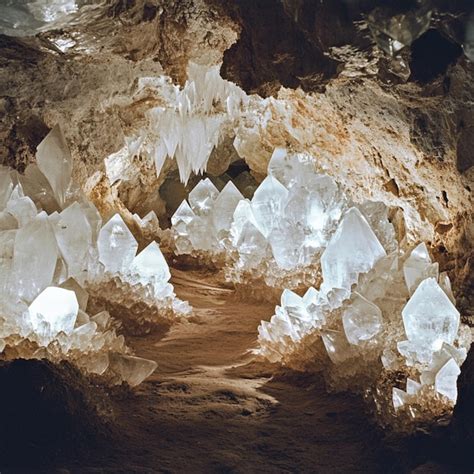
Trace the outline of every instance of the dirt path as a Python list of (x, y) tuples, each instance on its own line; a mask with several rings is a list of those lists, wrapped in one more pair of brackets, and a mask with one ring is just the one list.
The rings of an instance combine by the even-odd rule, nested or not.
[(109, 472), (273, 472), (401, 472), (381, 445), (378, 436), (368, 423), (360, 401), (347, 395), (327, 395), (320, 379), (286, 374), (271, 378), (271, 368), (254, 361), (250, 351), (255, 345), (258, 322), (273, 315), (273, 305), (238, 301), (232, 290), (218, 287), (210, 276), (195, 271), (186, 273), (175, 271), (172, 279), (178, 296), (189, 301), (195, 310), (191, 321), (175, 325), (164, 339), (157, 340), (152, 336), (130, 340), (138, 355), (156, 360), (159, 366), (155, 374), (137, 389), (136, 394), (119, 401), (117, 405), (118, 422), (123, 438), (113, 446), (84, 460), (82, 466), (106, 467)]

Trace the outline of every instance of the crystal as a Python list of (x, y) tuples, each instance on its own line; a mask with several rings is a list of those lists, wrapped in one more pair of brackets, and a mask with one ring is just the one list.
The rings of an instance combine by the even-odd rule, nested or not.
[(325, 292), (332, 288), (340, 288), (349, 290), (352, 284), (356, 282), (359, 274), (369, 271), (377, 261), (386, 255), (385, 251), (367, 222), (358, 209), (353, 207), (346, 212), (337, 229), (321, 257), (321, 265), (323, 277), (323, 287)]
[(392, 400), (394, 408), (397, 410), (402, 407), (406, 403), (407, 399), (407, 393), (402, 390), (395, 387), (394, 387), (392, 391)]
[(249, 221), (243, 225), (237, 244), (240, 254), (241, 259), (245, 260), (253, 265), (257, 265), (265, 256), (267, 243), (265, 238), (259, 230)]
[(412, 295), (421, 281), (431, 276), (437, 279), (438, 275), (438, 263), (432, 264), (426, 245), (424, 242), (415, 247), (405, 262), (403, 266), (405, 281), (410, 294)]
[(150, 282), (154, 282), (161, 285), (169, 281), (171, 277), (168, 265), (157, 243), (153, 241), (133, 259), (130, 268), (130, 273), (139, 275), (139, 280), (142, 284), (146, 284)]
[(435, 387), (436, 391), (450, 399), (451, 401), (456, 402), (457, 398), (457, 379), (461, 371), (458, 365), (454, 359), (450, 359), (439, 371), (436, 375), (435, 380)]
[(404, 9), (404, 1), (399, 4), (395, 2), (387, 7), (379, 7), (374, 9), (367, 17), (367, 21), (372, 34), (378, 46), (388, 54), (392, 56), (396, 55), (401, 49), (412, 44), (412, 42), (429, 29), (432, 13), (429, 2), (408, 2), (409, 7)]
[(72, 291), (76, 294), (77, 302), (78, 300), (79, 310), (86, 311), (89, 295), (88, 293), (74, 278), (70, 277), (59, 285), (60, 288), (67, 289)]
[(49, 326), (49, 330), (46, 338), (51, 339), (60, 332), (67, 334), (73, 331), (79, 308), (75, 292), (61, 288), (53, 287), (47, 287), (36, 297), (29, 307), (30, 321), (35, 331), (42, 332), (42, 323), (47, 322)]
[(451, 282), (447, 273), (448, 272), (442, 272), (439, 276), (438, 282), (439, 281), (440, 286), (446, 294), (452, 303), (453, 303), (454, 306), (456, 302), (452, 291)]
[(218, 196), (219, 192), (209, 178), (206, 178), (198, 183), (189, 194), (188, 199), (191, 208), (195, 214), (199, 216), (203, 216), (209, 214), (214, 202)]
[(382, 313), (379, 307), (366, 299), (355, 291), (349, 305), (343, 313), (342, 317), (344, 330), (349, 343), (357, 345), (372, 338), (380, 332), (382, 328)]
[(418, 393), (422, 386), (423, 385), (410, 378), (407, 378), (406, 391), (408, 395), (414, 395)]
[(132, 387), (139, 385), (142, 381), (151, 375), (155, 370), (157, 366), (156, 362), (138, 357), (118, 354), (113, 354), (110, 360), (111, 368), (121, 379), (126, 381)]
[(344, 362), (351, 357), (352, 357), (353, 353), (351, 347), (348, 342), (345, 336), (341, 332), (333, 331), (325, 331), (321, 333), (322, 340), (326, 349), (327, 353), (329, 357), (333, 363), (338, 364)]
[(244, 199), (244, 198), (240, 192), (230, 180), (219, 194), (214, 203), (212, 213), (212, 221), (217, 232), (230, 229), (230, 226), (233, 218), (234, 212), (239, 202)]
[(298, 295), (291, 290), (285, 289), (282, 294), (281, 299), (281, 304), (286, 310), (289, 316), (296, 319), (304, 321), (310, 321), (311, 318), (306, 309), (306, 306), (303, 298)]
[(405, 331), (410, 342), (436, 350), (441, 348), (443, 341), (452, 344), (458, 331), (460, 320), (460, 314), (444, 292), (440, 287), (434, 278), (428, 278), (420, 283), (415, 292), (403, 309), (402, 314)]
[(21, 227), (25, 225), (30, 221), (35, 218), (38, 212), (36, 206), (29, 196), (25, 196), (23, 197), (19, 197), (15, 199), (10, 199), (7, 203), (6, 208), (7, 212), (14, 216), (18, 223), (18, 226)]
[(276, 179), (271, 176), (267, 176), (264, 181), (260, 184), (253, 197), (251, 202), (252, 210), (256, 220), (258, 228), (264, 237), (268, 236), (275, 225), (279, 215), (288, 196), (288, 190)]
[(171, 222), (173, 226), (177, 226), (181, 222), (187, 225), (192, 221), (195, 216), (194, 212), (192, 210), (186, 200), (183, 200), (182, 202), (171, 218)]
[(72, 158), (68, 147), (59, 125), (56, 125), (37, 147), (36, 159), (38, 167), (47, 179), (51, 186), (57, 200), (61, 208), (64, 204), (66, 199), (66, 193), (70, 184), (72, 172)]
[(268, 166), (268, 174), (272, 176), (289, 189), (296, 184), (304, 184), (308, 176), (314, 175), (314, 160), (310, 155), (300, 154), (293, 155), (289, 154), (285, 148), (275, 148)]
[(252, 209), (250, 201), (246, 200), (241, 200), (237, 205), (233, 217), (233, 221), (230, 227), (230, 234), (231, 240), (234, 246), (238, 247), (238, 241), (242, 232), (244, 225), (248, 222), (252, 223), (254, 227), (257, 227), (257, 223), (254, 215)]
[(124, 272), (128, 269), (134, 258), (138, 247), (138, 243), (119, 214), (115, 214), (102, 228), (99, 233), (98, 241), (99, 259), (104, 265), (106, 270), (111, 273)]
[(9, 199), (13, 189), (13, 185), (10, 174), (10, 170), (0, 165), (0, 210), (4, 209)]
[(92, 245), (92, 231), (88, 219), (79, 203), (75, 202), (60, 213), (57, 220), (53, 226), (54, 233), (61, 253), (67, 266), (67, 276), (75, 278), (80, 282), (83, 282), (87, 276), (87, 258), (89, 250)]
[(50, 224), (45, 214), (40, 213), (36, 218), (17, 231), (15, 239), (13, 261), (14, 286), (16, 289), (18, 296), (28, 302), (32, 301), (41, 291), (51, 284), (54, 274), (58, 257), (58, 249), (55, 237)]

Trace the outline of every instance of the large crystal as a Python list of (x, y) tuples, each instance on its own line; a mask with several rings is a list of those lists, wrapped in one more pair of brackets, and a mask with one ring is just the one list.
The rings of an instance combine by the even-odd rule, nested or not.
[(99, 233), (98, 241), (99, 259), (103, 263), (106, 270), (111, 273), (126, 271), (134, 258), (138, 247), (138, 243), (119, 214), (115, 214), (102, 228)]
[(46, 214), (42, 213), (16, 232), (13, 261), (14, 286), (19, 297), (27, 301), (31, 301), (44, 289), (51, 284), (55, 270), (58, 257), (58, 248), (54, 234)]
[(219, 192), (209, 178), (206, 178), (198, 183), (189, 194), (188, 199), (190, 205), (195, 214), (199, 216), (203, 216), (209, 214), (214, 202), (218, 196)]
[(50, 184), (57, 200), (61, 207), (64, 205), (66, 198), (66, 193), (71, 181), (72, 169), (72, 158), (68, 147), (59, 125), (56, 125), (37, 147), (36, 160), (39, 168)]
[(260, 184), (253, 197), (251, 202), (252, 210), (256, 220), (258, 228), (264, 237), (268, 237), (271, 231), (274, 227), (283, 208), (285, 202), (288, 196), (288, 190), (276, 179), (271, 176), (267, 176), (264, 181)]
[(53, 287), (46, 287), (34, 300), (29, 307), (29, 311), (30, 319), (33, 329), (48, 339), (52, 339), (56, 335), (61, 332), (68, 334), (73, 331), (79, 309), (78, 301), (74, 292), (63, 288)]
[(79, 282), (83, 282), (87, 276), (87, 258), (89, 250), (92, 245), (92, 231), (87, 218), (82, 208), (79, 203), (75, 202), (64, 210), (59, 215), (59, 219), (54, 223), (53, 228), (59, 248), (67, 266), (67, 274), (69, 278), (72, 277), (76, 278)]
[(144, 284), (151, 282), (164, 285), (171, 277), (168, 265), (160, 249), (159, 245), (155, 242), (151, 242), (148, 246), (137, 255), (133, 260), (130, 267), (130, 272), (137, 275), (141, 283)]
[(460, 321), (460, 315), (446, 294), (440, 287), (434, 278), (428, 278), (420, 283), (415, 292), (403, 309), (402, 314), (405, 331), (409, 341), (422, 347), (428, 347), (433, 350), (437, 350), (441, 348), (443, 341), (452, 344), (457, 334)]
[(321, 264), (323, 276), (323, 287), (325, 291), (334, 288), (350, 289), (351, 285), (356, 282), (359, 274), (369, 271), (379, 259), (386, 255), (385, 251), (367, 222), (358, 209), (353, 207), (346, 212), (336, 231), (333, 235), (321, 258)]
[(219, 194), (214, 203), (212, 213), (212, 221), (217, 232), (224, 230), (229, 230), (233, 217), (234, 212), (239, 202), (244, 199), (244, 198), (240, 192), (230, 180)]
[(379, 307), (366, 299), (361, 295), (355, 292), (353, 297), (347, 308), (343, 313), (342, 317), (344, 329), (347, 338), (350, 343), (357, 345), (372, 338), (379, 333), (382, 327), (382, 313)]

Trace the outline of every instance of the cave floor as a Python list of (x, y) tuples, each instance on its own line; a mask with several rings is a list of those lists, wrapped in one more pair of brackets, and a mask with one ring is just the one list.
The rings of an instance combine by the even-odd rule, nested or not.
[(117, 441), (90, 451), (67, 469), (94, 472), (326, 472), (399, 472), (404, 470), (383, 445), (379, 434), (369, 422), (360, 399), (346, 394), (327, 394), (320, 378), (288, 373), (272, 377), (270, 367), (254, 360), (251, 350), (256, 344), (257, 327), (261, 319), (268, 318), (273, 314), (274, 306), (266, 303), (245, 302), (237, 298), (233, 290), (218, 286), (216, 276), (194, 271), (174, 271), (172, 281), (178, 296), (189, 301), (195, 310), (191, 320), (174, 325), (164, 338), (154, 335), (128, 339), (138, 355), (156, 360), (159, 365), (155, 373), (132, 393), (114, 402), (119, 434)]

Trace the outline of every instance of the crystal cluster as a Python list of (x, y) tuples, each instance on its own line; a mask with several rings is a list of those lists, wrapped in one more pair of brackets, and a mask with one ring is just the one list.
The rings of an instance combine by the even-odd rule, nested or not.
[(457, 399), (456, 381), (471, 342), (469, 327), (460, 324), (460, 315), (455, 306), (448, 276), (444, 273), (438, 275), (438, 265), (432, 263), (425, 244), (421, 242), (409, 255), (397, 250), (387, 255), (364, 216), (353, 208), (346, 211), (321, 258), (323, 282), (318, 291), (311, 286), (302, 297), (288, 289), (281, 294), (281, 302), (270, 321), (262, 321), (259, 330), (259, 353), (272, 362), (278, 362), (300, 369), (322, 370), (333, 389), (347, 389), (359, 391), (371, 400), (381, 420), (399, 429), (410, 429), (450, 413)]
[[(138, 301), (142, 293), (146, 293), (146, 303), (157, 308), (154, 315), (158, 323), (171, 318), (171, 314), (190, 312), (187, 304), (176, 299), (171, 285), (169, 268), (157, 244), (153, 242), (136, 256), (138, 244), (120, 216), (115, 214), (104, 226), (99, 214), (93, 204), (71, 185), (72, 159), (60, 129), (56, 126), (38, 147), (35, 164), (30, 164), (23, 175), (5, 168), (0, 168), (0, 346), (4, 358), (48, 358), (54, 361), (69, 360), (88, 373), (104, 375), (114, 382), (125, 381), (132, 385), (138, 384), (156, 368), (155, 362), (132, 356), (122, 336), (116, 334), (117, 324), (107, 311), (87, 314), (94, 292), (88, 288), (96, 289), (110, 281), (119, 281), (129, 286), (123, 297), (131, 295)], [(102, 293), (104, 299), (115, 298), (113, 294)]]
[(120, 179), (125, 180), (136, 172), (136, 164), (133, 158), (138, 154), (148, 157), (154, 163), (157, 175), (159, 176), (167, 157), (176, 160), (182, 182), (187, 183), (191, 173), (199, 174), (205, 170), (212, 151), (219, 141), (222, 129), (238, 117), (243, 103), (247, 100), (247, 96), (238, 86), (221, 78), (218, 65), (211, 67), (190, 63), (188, 67), (188, 78), (183, 88), (173, 84), (170, 78), (165, 76), (140, 78), (137, 94), (153, 91), (159, 95), (162, 103), (159, 107), (153, 107), (146, 112), (151, 128), (142, 131), (141, 135), (126, 140), (126, 145), (118, 152), (108, 157), (105, 161), (107, 175), (111, 184)]
[[(220, 193), (209, 179), (202, 180), (190, 193), (187, 201), (183, 201), (171, 219), (177, 254), (204, 254), (225, 261), (227, 276), (232, 282), (249, 283), (261, 279), (270, 287), (282, 288), (285, 284), (294, 289), (306, 282), (314, 282), (319, 272), (320, 262), (323, 266), (332, 253), (337, 252), (337, 240), (332, 240), (331, 249), (327, 250), (325, 260), (320, 260), (321, 254), (328, 244), (344, 212), (350, 207), (350, 203), (335, 181), (329, 176), (316, 173), (314, 158), (305, 154), (290, 154), (284, 149), (276, 148), (268, 165), (268, 176), (260, 183), (251, 200), (245, 199), (232, 183), (228, 183)], [(387, 217), (388, 209), (381, 203), (368, 202), (354, 207), (347, 215), (343, 225), (351, 225), (356, 223), (361, 212), (373, 223), (373, 231), (364, 219), (360, 229), (360, 241), (353, 241), (354, 245), (363, 245), (367, 236), (377, 233), (387, 250), (393, 250), (395, 245), (393, 228)], [(378, 241), (371, 251), (366, 266), (384, 249)]]

